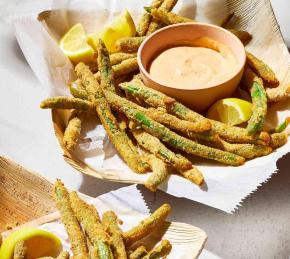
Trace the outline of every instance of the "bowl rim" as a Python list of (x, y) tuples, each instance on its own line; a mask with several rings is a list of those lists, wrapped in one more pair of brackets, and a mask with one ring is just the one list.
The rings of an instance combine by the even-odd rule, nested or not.
[[(189, 22), (187, 23), (180, 23), (167, 26), (156, 31), (149, 36), (143, 41), (138, 50), (137, 55), (137, 60), (139, 68), (143, 74), (152, 81), (162, 87), (167, 88), (178, 90), (187, 91), (200, 91), (218, 87), (222, 85), (226, 84), (232, 80), (241, 73), (244, 69), (246, 62), (246, 51), (245, 47), (237, 36), (232, 33), (224, 28), (223, 28), (219, 26), (207, 23), (197, 22)], [(242, 55), (242, 61), (237, 70), (232, 76), (224, 81), (220, 82), (219, 84), (211, 85), (210, 85), (206, 87), (189, 89), (187, 88), (178, 87), (178, 88), (167, 85), (165, 85), (159, 82), (152, 78), (152, 77), (146, 69), (143, 64), (142, 60), (142, 51), (145, 45), (154, 37), (163, 31), (167, 30), (178, 27), (177, 28), (185, 26), (197, 26), (195, 25), (202, 26), (211, 27), (217, 30), (223, 31), (225, 33), (229, 35), (236, 40), (242, 51), (241, 51), (240, 55)]]

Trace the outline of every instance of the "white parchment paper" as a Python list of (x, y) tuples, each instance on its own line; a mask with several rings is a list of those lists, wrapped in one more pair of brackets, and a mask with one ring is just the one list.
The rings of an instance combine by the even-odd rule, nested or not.
[[(132, 185), (132, 186), (119, 189), (100, 196), (94, 199), (89, 200), (89, 203), (95, 205), (100, 215), (109, 210), (113, 210), (123, 222), (121, 226), (122, 230), (126, 231), (133, 227), (150, 214), (150, 213), (139, 191), (136, 187), (136, 185)], [(171, 231), (170, 229), (166, 231), (162, 239), (168, 239), (172, 244), (172, 250), (167, 259), (189, 259), (196, 258), (202, 250), (204, 244), (206, 240), (206, 235), (203, 230), (186, 224), (186, 226), (189, 232), (193, 234), (191, 236), (185, 235), (187, 239), (186, 245), (177, 240), (184, 238), (181, 236), (177, 237), (181, 233), (175, 228)], [(63, 224), (59, 220), (54, 222), (45, 224), (39, 227), (55, 234), (62, 240), (64, 250), (69, 251), (70, 249), (70, 244)], [(128, 201), (133, 201), (135, 202), (128, 203)]]
[[(73, 68), (71, 64), (59, 48), (57, 42), (64, 33), (75, 23), (80, 22), (84, 25), (88, 33), (98, 30), (115, 16), (127, 9), (132, 13), (136, 23), (143, 11), (142, 7), (151, 3), (146, 0), (124, 0), (120, 1), (114, 0), (58, 0), (53, 3), (53, 11), (45, 24), (38, 21), (36, 13), (23, 17), (14, 17), (13, 22), (17, 39), (22, 50), (29, 63), (39, 80), (47, 89), (48, 96), (63, 95), (70, 95), (66, 85), (74, 78)], [(267, 156), (248, 161), (245, 165), (238, 167), (225, 166), (203, 160), (193, 160), (203, 173), (206, 181), (206, 187), (200, 188), (177, 175), (171, 175), (167, 181), (158, 188), (176, 197), (184, 197), (229, 212), (233, 212), (245, 197), (257, 189), (259, 185), (268, 179), (277, 171), (276, 161), (289, 151), (290, 143), (288, 144)], [(132, 180), (137, 183), (143, 183), (149, 175), (140, 175), (133, 173), (121, 159), (108, 139), (102, 126), (95, 121), (89, 121), (83, 126), (82, 138), (75, 154), (78, 158), (99, 172), (112, 175), (117, 179), (126, 180)], [(195, 17), (201, 21), (214, 23), (220, 20), (227, 12), (227, 6), (226, 1), (220, 1), (208, 0), (204, 1), (180, 0), (174, 11), (189, 17)], [(267, 127), (274, 127), (285, 118), (290, 115), (290, 100), (282, 103), (275, 104), (270, 107), (267, 123)], [(263, 52), (260, 48), (257, 52)], [(274, 69), (277, 68), (274, 63)]]

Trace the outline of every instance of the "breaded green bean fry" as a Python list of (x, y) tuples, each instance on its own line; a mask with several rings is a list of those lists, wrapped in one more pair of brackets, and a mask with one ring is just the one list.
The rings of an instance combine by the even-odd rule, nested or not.
[[(114, 77), (117, 78), (122, 76), (127, 75), (138, 70), (139, 68), (137, 60), (137, 58), (131, 58), (126, 60), (125, 60), (120, 63), (116, 65), (112, 66), (113, 74), (114, 72)], [(95, 74), (95, 78), (99, 81), (100, 81), (100, 72), (99, 72)]]
[(24, 259), (26, 258), (27, 248), (24, 241), (20, 241), (18, 242), (17, 242), (15, 246), (14, 251), (13, 259)]
[(283, 101), (288, 99), (290, 95), (290, 84), (281, 84), (281, 85), (275, 88), (267, 88), (266, 91), (268, 102), (278, 102)]
[(254, 56), (252, 53), (246, 52), (247, 58), (247, 63), (250, 68), (259, 76), (266, 82), (274, 87), (279, 85), (279, 80), (277, 79), (275, 74), (271, 68), (261, 60)]
[(264, 124), (265, 118), (267, 114), (267, 100), (266, 93), (264, 88), (262, 79), (255, 74), (251, 69), (246, 67), (245, 69), (244, 76), (244, 82), (245, 84), (248, 88), (251, 94), (253, 107), (252, 108), (252, 115), (249, 121), (248, 122), (247, 130), (250, 135), (252, 135), (261, 130)]
[(150, 23), (152, 19), (152, 18), (149, 13), (145, 12), (144, 12), (139, 22), (136, 27), (137, 36), (142, 37), (140, 36), (145, 36), (149, 27)]
[(99, 68), (101, 85), (103, 89), (106, 89), (115, 92), (114, 77), (114, 76), (110, 62), (110, 59), (108, 51), (106, 48), (104, 43), (100, 40), (98, 43), (97, 47), (98, 59), (98, 64)]
[(127, 259), (127, 255), (122, 235), (122, 232), (118, 225), (118, 219), (116, 215), (113, 211), (108, 211), (103, 214), (102, 219), (102, 223), (106, 230), (110, 235), (111, 239), (111, 245), (113, 252), (114, 258), (123, 259)]
[(178, 170), (179, 174), (181, 175), (188, 180), (193, 183), (200, 186), (201, 185), (204, 183), (204, 179), (203, 174), (197, 169), (199, 168), (193, 167), (192, 169), (186, 170)]
[(287, 117), (285, 120), (274, 129), (274, 133), (280, 133), (282, 132), (289, 126), (290, 122), (290, 117)]
[(174, 8), (177, 3), (178, 0), (164, 0), (160, 7), (162, 9), (166, 10), (167, 12), (171, 12), (173, 8)]
[(119, 87), (123, 90), (134, 96), (143, 100), (150, 105), (157, 108), (159, 107), (163, 108), (167, 110), (175, 103), (175, 99), (174, 99), (159, 92), (151, 88), (147, 88), (140, 80), (135, 79), (133, 81), (120, 84)]
[[(247, 143), (264, 144), (264, 145), (270, 141), (270, 137), (268, 133), (264, 132), (258, 134), (254, 136), (248, 135), (247, 130), (242, 128), (230, 126), (226, 124), (213, 120), (209, 120), (201, 115), (191, 110), (182, 104), (169, 97), (164, 94), (153, 89), (145, 86), (140, 80), (134, 80), (128, 83), (120, 84), (121, 89), (122, 89), (134, 96), (144, 101), (148, 104), (156, 108), (160, 107), (164, 108), (169, 112), (184, 120), (195, 122), (201, 121), (208, 120), (212, 126), (211, 135), (209, 136), (204, 135), (203, 137), (206, 139), (211, 136), (215, 136), (217, 134), (224, 139), (230, 142), (237, 143)], [(194, 133), (195, 137), (199, 137), (199, 136)], [(201, 133), (200, 137), (202, 137)]]
[(207, 131), (211, 129), (211, 124), (208, 120), (204, 120), (196, 122), (189, 121), (187, 120), (183, 120), (178, 118), (173, 115), (169, 114), (165, 111), (163, 109), (159, 109), (149, 108), (147, 112), (146, 112), (151, 118), (160, 123), (174, 130), (185, 133), (192, 132), (198, 133)]
[(58, 259), (69, 259), (70, 257), (69, 253), (66, 251), (62, 251), (57, 258)]
[(142, 43), (145, 39), (145, 36), (140, 36), (142, 37), (127, 37), (121, 38), (116, 41), (116, 47), (118, 51), (120, 51), (128, 53), (128, 52), (130, 53), (138, 51), (138, 49)]
[(131, 141), (124, 131), (119, 128), (118, 123), (116, 119), (112, 113), (110, 108), (105, 98), (102, 90), (94, 76), (90, 71), (89, 68), (82, 63), (79, 63), (75, 68), (77, 74), (81, 79), (86, 88), (89, 95), (89, 99), (96, 105), (96, 110), (103, 125), (110, 139), (117, 150), (121, 156), (132, 170), (136, 172), (142, 173), (147, 170), (146, 165), (141, 160), (138, 153), (137, 149), (133, 149), (133, 145), (130, 145)]
[[(180, 154), (176, 154), (170, 150), (164, 145), (160, 141), (159, 139), (149, 134), (143, 130), (134, 130), (133, 135), (137, 141), (139, 145), (149, 152), (155, 155), (165, 162), (170, 164), (185, 178), (194, 183), (198, 185), (202, 184), (204, 180), (202, 173), (198, 169), (193, 167), (190, 161), (181, 155)], [(153, 174), (151, 179), (146, 182), (150, 182), (149, 183), (153, 181), (157, 183), (157, 182), (161, 183), (161, 180), (155, 180), (159, 178), (157, 178)], [(165, 178), (165, 174), (163, 174), (163, 178)], [(158, 177), (161, 174), (157, 174)]]
[(58, 97), (54, 97), (48, 98), (45, 100), (40, 104), (40, 108), (45, 109), (75, 109), (85, 111), (89, 111), (91, 112), (95, 110), (94, 104), (88, 101), (77, 98), (64, 96), (60, 96)]
[[(136, 29), (138, 36), (145, 36), (148, 30), (151, 20), (151, 15), (146, 12), (144, 12), (141, 19), (138, 24), (137, 23)], [(151, 7), (154, 8), (159, 8), (163, 2), (165, 0), (153, 0), (151, 4)]]
[(123, 237), (125, 241), (126, 246), (128, 247), (137, 241), (149, 235), (155, 230), (162, 226), (164, 223), (171, 210), (171, 208), (169, 204), (164, 204), (148, 217), (140, 222), (139, 224), (128, 231), (123, 233)]
[(129, 255), (129, 259), (141, 259), (148, 254), (147, 249), (146, 251), (146, 247), (142, 246), (139, 246), (138, 248)]
[(168, 163), (172, 165), (177, 169), (182, 170), (187, 170), (192, 168), (192, 166), (191, 162), (184, 157), (182, 156), (178, 156), (173, 152), (167, 148), (164, 144), (161, 143), (159, 139), (153, 136), (141, 129), (139, 130), (133, 130), (132, 132), (139, 145), (149, 152), (153, 154)]
[(166, 180), (169, 174), (169, 168), (167, 164), (162, 160), (158, 158), (154, 155), (150, 154), (146, 154), (146, 160), (150, 166), (152, 170), (152, 174), (148, 177), (144, 185), (145, 185), (145, 187), (153, 192), (156, 192), (157, 189), (160, 184)]
[[(164, 0), (160, 7), (159, 8), (167, 12), (169, 12), (173, 9), (177, 2), (177, 0)], [(147, 32), (146, 35), (149, 35), (156, 31), (161, 26), (160, 21), (156, 20), (158, 19), (153, 18), (150, 24)], [(156, 8), (158, 8), (157, 6)]]
[(136, 58), (137, 54), (138, 53), (130, 53), (120, 52), (116, 52), (118, 53), (114, 53), (110, 54), (110, 63), (112, 66), (120, 63), (128, 59), (135, 58)]
[(228, 29), (228, 31), (229, 31), (239, 38), (241, 42), (245, 45), (246, 45), (252, 40), (252, 36), (249, 32), (240, 30), (232, 29)]
[(98, 250), (98, 249), (91, 244), (89, 246), (89, 259), (99, 259)]
[(167, 12), (165, 9), (161, 8), (156, 9), (158, 8), (145, 7), (144, 9), (149, 13), (157, 20), (167, 25), (182, 23), (194, 22), (195, 21), (191, 19), (186, 17), (183, 17), (171, 12)]
[(220, 25), (218, 26), (225, 28), (230, 21), (234, 16), (234, 13), (230, 13), (228, 14), (220, 21)]
[(286, 133), (282, 132), (283, 133), (275, 133), (271, 135), (271, 137), (270, 146), (274, 149), (276, 149), (284, 145), (288, 142), (288, 135)]
[(70, 192), (69, 197), (71, 207), (78, 220), (82, 225), (92, 244), (92, 245), (98, 249), (99, 259), (107, 259), (111, 258), (113, 259), (110, 247), (109, 237), (101, 225), (98, 213), (94, 206), (89, 205), (79, 198), (76, 192)]
[(88, 251), (85, 234), (83, 233), (80, 225), (70, 205), (69, 194), (67, 190), (61, 181), (57, 180), (54, 186), (54, 190), (53, 194), (56, 205), (61, 215), (61, 220), (64, 225), (70, 241), (72, 253), (73, 253), (74, 259), (88, 259)]
[(148, 255), (145, 256), (144, 259), (157, 259), (166, 257), (170, 252), (172, 248), (172, 246), (168, 240), (162, 240), (160, 244), (149, 252)]
[(63, 142), (65, 146), (68, 150), (73, 150), (77, 144), (78, 141), (80, 136), (81, 132), (82, 123), (84, 119), (84, 115), (81, 113), (74, 110), (71, 115), (69, 119), (69, 121), (65, 130), (63, 138)]
[(256, 157), (266, 156), (272, 152), (272, 148), (270, 146), (266, 146), (251, 144), (236, 144), (225, 142), (227, 141), (220, 140), (222, 144), (223, 148), (223, 150), (236, 154), (243, 157), (247, 159), (252, 159)]
[(243, 164), (245, 160), (244, 158), (230, 153), (205, 146), (199, 144), (195, 142), (178, 135), (159, 123), (151, 119), (142, 112), (142, 109), (138, 109), (135, 104), (108, 91), (105, 92), (106, 97), (112, 108), (125, 114), (129, 119), (137, 121), (141, 125), (144, 130), (158, 138), (162, 141), (168, 144), (173, 147), (183, 151), (190, 154), (218, 161), (225, 164), (237, 166)]
[(70, 84), (69, 85), (70, 92), (75, 98), (84, 99), (82, 100), (87, 100), (88, 96), (87, 92), (85, 90), (82, 86), (82, 84), (80, 80), (78, 78), (77, 80), (73, 82)]

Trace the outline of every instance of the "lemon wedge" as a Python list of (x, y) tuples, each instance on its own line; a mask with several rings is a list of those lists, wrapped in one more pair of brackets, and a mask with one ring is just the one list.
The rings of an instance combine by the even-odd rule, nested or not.
[(82, 25), (82, 24), (79, 23), (75, 25), (64, 35), (60, 41), (59, 45), (61, 49), (62, 49), (64, 53), (73, 63), (84, 62), (88, 62), (93, 60), (94, 56), (94, 51), (92, 47), (87, 43), (87, 35)]
[(27, 248), (27, 259), (34, 258), (38, 258), (46, 256), (50, 256), (54, 257), (58, 256), (62, 248), (61, 242), (58, 237), (51, 233), (46, 231), (28, 227), (30, 228), (25, 228), (15, 231), (4, 240), (0, 250), (0, 259), (9, 259), (13, 258), (14, 248), (16, 244), (20, 241), (24, 241)]
[(101, 31), (94, 33), (90, 34), (88, 37), (88, 43), (95, 49), (97, 48), (98, 40), (99, 39), (101, 38), (106, 46), (109, 52), (116, 52), (117, 50), (115, 46), (116, 41), (121, 38), (126, 37), (131, 37), (135, 36), (136, 32), (136, 28), (134, 22), (130, 13), (127, 10), (119, 16), (114, 19), (111, 24), (104, 27)]
[(222, 99), (213, 104), (208, 111), (207, 116), (210, 119), (220, 121), (229, 125), (236, 125), (240, 124), (249, 120), (252, 114), (252, 104), (249, 102), (236, 98), (228, 98), (226, 99)]

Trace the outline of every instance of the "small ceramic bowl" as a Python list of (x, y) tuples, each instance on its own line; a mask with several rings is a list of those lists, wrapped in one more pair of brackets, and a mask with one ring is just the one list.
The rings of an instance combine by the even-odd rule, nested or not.
[[(147, 86), (162, 92), (172, 97), (181, 102), (185, 105), (197, 111), (202, 112), (209, 108), (209, 106), (219, 99), (229, 97), (234, 93), (241, 79), (246, 61), (246, 55), (244, 47), (240, 40), (230, 32), (220, 27), (213, 25), (201, 23), (183, 23), (169, 26), (159, 30), (152, 34), (143, 42), (138, 51), (138, 62), (142, 78)], [(183, 45), (200, 37), (209, 37), (228, 46), (236, 57), (238, 64), (236, 71), (231, 78), (217, 85), (213, 85), (205, 88), (186, 89), (178, 88), (174, 88), (170, 86), (161, 84), (161, 83), (151, 77), (148, 71), (152, 61), (156, 56), (166, 49), (178, 45)]]

